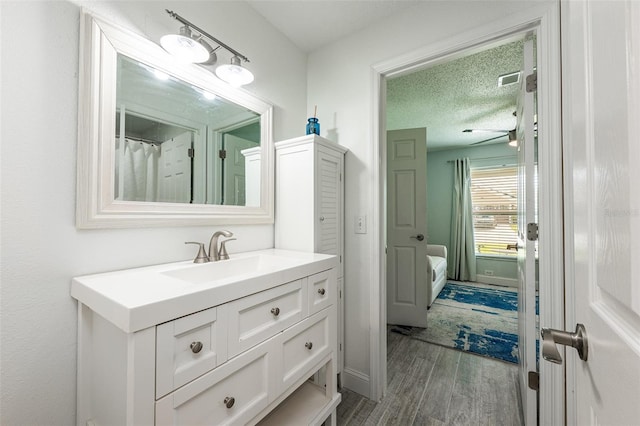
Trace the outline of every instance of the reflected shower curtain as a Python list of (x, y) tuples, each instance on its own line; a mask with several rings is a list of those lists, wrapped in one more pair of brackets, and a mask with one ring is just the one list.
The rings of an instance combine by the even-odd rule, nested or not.
[(124, 144), (120, 144), (120, 138), (116, 138), (116, 198), (121, 200), (130, 201), (157, 201), (158, 171), (158, 166), (160, 154), (160, 147), (147, 143), (126, 139)]
[(476, 277), (476, 264), (471, 195), (470, 160), (466, 158), (454, 160), (454, 178), (452, 212), (451, 236), (449, 257), (448, 262), (448, 273), (449, 277), (455, 280), (468, 281), (475, 281)]

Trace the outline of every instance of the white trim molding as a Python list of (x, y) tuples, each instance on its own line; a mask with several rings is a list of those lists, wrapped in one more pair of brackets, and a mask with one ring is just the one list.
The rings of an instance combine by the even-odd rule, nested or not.
[(486, 275), (480, 274), (476, 274), (476, 281), (480, 283), (489, 284), (500, 286), (510, 287), (517, 288), (518, 286), (518, 281), (517, 279)]
[(369, 394), (370, 390), (370, 376), (358, 371), (345, 367), (343, 370), (341, 380), (344, 387), (357, 393), (365, 396)]

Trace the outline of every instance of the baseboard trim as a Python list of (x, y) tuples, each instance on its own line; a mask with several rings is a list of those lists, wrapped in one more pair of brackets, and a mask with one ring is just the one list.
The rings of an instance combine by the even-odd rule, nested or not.
[(516, 279), (502, 277), (477, 274), (476, 277), (476, 281), (480, 283), (489, 284), (518, 288), (518, 280)]
[(343, 370), (341, 377), (343, 387), (362, 395), (370, 399), (370, 376), (358, 371), (345, 367)]

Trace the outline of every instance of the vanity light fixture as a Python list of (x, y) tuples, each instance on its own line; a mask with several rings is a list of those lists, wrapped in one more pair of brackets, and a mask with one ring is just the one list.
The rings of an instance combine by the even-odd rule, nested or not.
[(241, 59), (237, 56), (232, 56), (230, 64), (219, 65), (215, 72), (218, 77), (232, 85), (237, 87), (251, 83), (254, 79), (253, 73), (241, 66)]
[(190, 28), (186, 25), (180, 28), (180, 34), (169, 34), (161, 37), (160, 44), (166, 51), (181, 61), (189, 63), (202, 63), (209, 60), (210, 55), (208, 50), (198, 39), (198, 37), (193, 36)]
[[(174, 12), (166, 9), (166, 12), (172, 17), (184, 25), (180, 29), (180, 34), (173, 34), (162, 36), (160, 44), (165, 50), (176, 57), (180, 60), (205, 65), (213, 65), (217, 59), (215, 52), (217, 49), (222, 48), (232, 54), (231, 63), (219, 66), (216, 70), (215, 74), (224, 81), (236, 87), (251, 83), (254, 79), (253, 74), (247, 69), (242, 66), (242, 61), (249, 62), (248, 58), (229, 46), (212, 36)], [(217, 47), (213, 48), (204, 38), (212, 41)], [(199, 35), (192, 34), (192, 29), (198, 32)]]

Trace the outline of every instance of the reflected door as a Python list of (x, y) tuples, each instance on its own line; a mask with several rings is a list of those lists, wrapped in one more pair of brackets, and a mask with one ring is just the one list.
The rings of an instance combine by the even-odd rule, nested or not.
[(245, 157), (242, 153), (243, 150), (258, 146), (255, 142), (230, 134), (224, 134), (223, 141), (225, 156), (223, 163), (223, 185), (222, 204), (227, 205), (237, 205), (242, 206), (246, 205), (246, 200), (245, 181), (246, 177), (245, 164)]
[(168, 140), (161, 144), (159, 192), (159, 197), (158, 201), (164, 202), (187, 203), (191, 203), (191, 160), (189, 151), (192, 146), (192, 132), (186, 132)]

